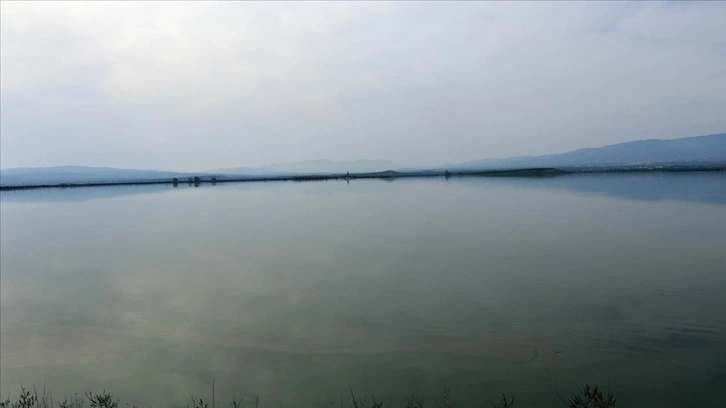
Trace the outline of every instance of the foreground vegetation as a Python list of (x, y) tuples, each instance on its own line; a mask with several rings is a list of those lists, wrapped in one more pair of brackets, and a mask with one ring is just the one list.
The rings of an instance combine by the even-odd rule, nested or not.
[[(44, 388), (40, 393), (34, 386), (32, 391), (21, 387), (20, 393), (14, 400), (6, 399), (0, 402), (0, 408), (133, 408), (138, 406), (123, 403), (110, 392), (93, 393), (89, 392), (81, 396), (77, 394), (70, 399), (66, 398), (59, 401), (54, 401), (52, 396), (46, 393)], [(559, 397), (563, 406), (570, 408), (616, 408), (616, 399), (612, 393), (603, 391), (598, 387), (592, 387), (586, 385), (581, 394), (577, 394), (565, 399)], [(211, 400), (206, 400), (190, 396), (190, 402), (183, 408), (205, 408), (228, 407), (232, 408), (251, 407), (259, 408), (263, 405), (259, 396), (251, 401), (233, 399), (226, 403), (216, 403), (213, 395)], [(453, 403), (449, 391), (445, 390), (441, 395), (429, 404), (425, 404), (424, 399), (413, 397), (401, 408), (424, 408), (430, 406), (434, 408), (451, 408), (460, 406)], [(351, 390), (347, 407), (354, 408), (382, 408), (391, 406), (373, 398), (362, 398), (357, 396)], [(521, 406), (515, 396), (502, 395), (498, 400), (477, 404), (478, 407), (506, 408), (515, 407), (515, 400), (518, 408)], [(341, 408), (346, 408), (342, 398), (339, 403)], [(527, 407), (526, 403), (522, 403), (521, 407)]]

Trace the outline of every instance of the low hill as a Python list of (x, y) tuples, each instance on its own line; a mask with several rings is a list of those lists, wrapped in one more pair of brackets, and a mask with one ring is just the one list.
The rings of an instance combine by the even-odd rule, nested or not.
[(180, 178), (192, 176), (194, 174), (188, 173), (148, 170), (126, 169), (103, 167), (69, 166), (58, 166), (56, 167), (30, 168), (13, 168), (0, 170), (0, 185), (25, 185), (48, 184), (75, 183), (116, 182), (155, 180), (176, 177)]
[(447, 166), (453, 169), (495, 169), (541, 167), (571, 168), (586, 167), (599, 167), (633, 165), (720, 163), (726, 164), (726, 133), (666, 140), (655, 139), (634, 141), (593, 148), (585, 148), (563, 153), (551, 155), (518, 157), (502, 159), (491, 159), (466, 162)]

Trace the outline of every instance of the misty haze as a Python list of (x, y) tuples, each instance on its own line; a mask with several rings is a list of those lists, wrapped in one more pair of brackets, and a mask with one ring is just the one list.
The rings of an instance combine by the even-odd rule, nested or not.
[(701, 2), (2, 2), (0, 10), (0, 408), (239, 407), (480, 407), (661, 408), (726, 406), (726, 3)]

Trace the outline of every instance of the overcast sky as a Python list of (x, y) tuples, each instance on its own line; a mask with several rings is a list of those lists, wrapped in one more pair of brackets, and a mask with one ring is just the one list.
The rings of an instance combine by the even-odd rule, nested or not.
[(644, 138), (670, 138), (726, 131), (726, 2), (503, 3), (465, 2), (330, 3), (170, 2), (52, 3), (2, 1), (1, 6), (1, 75), (0, 158), (2, 167), (62, 165), (67, 164), (185, 170), (191, 170), (320, 159), (386, 159), (409, 165), (439, 164), (485, 158), (547, 153)]

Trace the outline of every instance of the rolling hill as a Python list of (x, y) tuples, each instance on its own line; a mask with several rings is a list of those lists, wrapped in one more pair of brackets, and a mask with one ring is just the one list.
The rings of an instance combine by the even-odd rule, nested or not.
[(444, 166), (454, 169), (495, 169), (545, 167), (566, 168), (620, 166), (627, 165), (686, 164), (709, 163), (726, 163), (726, 133), (691, 137), (667, 140), (654, 139), (648, 140), (640, 140), (592, 148), (585, 148), (559, 154), (538, 156), (529, 156), (499, 159), (490, 159), (473, 161)]

